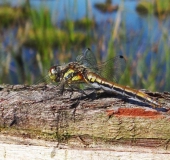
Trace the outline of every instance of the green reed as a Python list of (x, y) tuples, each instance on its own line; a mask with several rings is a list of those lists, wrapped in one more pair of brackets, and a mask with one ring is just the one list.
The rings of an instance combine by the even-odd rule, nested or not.
[[(121, 43), (119, 42), (121, 39), (121, 42), (126, 42), (126, 26), (125, 22), (122, 22), (122, 19), (124, 15), (122, 14), (122, 10), (119, 10), (117, 14), (116, 20), (111, 31), (111, 35), (108, 46), (107, 56), (106, 60), (113, 59), (117, 55), (117, 51), (121, 48), (125, 48), (126, 51), (125, 44), (123, 47), (123, 44), (117, 45), (117, 44)], [(121, 71), (117, 71), (117, 68), (114, 72), (114, 65), (113, 63), (109, 64), (112, 66), (107, 66), (109, 67), (104, 69), (106, 69), (105, 73), (109, 74), (107, 75), (103, 75), (106, 77), (113, 74), (113, 77), (114, 77), (113, 81), (116, 77), (117, 83), (119, 80), (119, 83), (128, 85), (132, 86), (132, 84), (130, 76), (129, 68), (130, 56), (129, 59), (126, 63), (126, 67), (124, 67), (120, 66), (125, 64), (118, 64), (118, 70), (120, 70)], [(125, 57), (126, 57), (126, 53), (123, 53)], [(111, 71), (110, 68), (113, 68)], [(114, 75), (115, 74), (116, 72), (116, 75)], [(119, 45), (119, 49), (118, 47)], [(122, 63), (124, 63), (123, 61)], [(125, 70), (122, 70), (123, 69)]]
[(30, 18), (32, 22), (32, 36), (34, 37), (29, 36), (30, 40), (33, 44), (37, 50), (37, 54), (39, 54), (40, 55), (38, 60), (41, 61), (43, 67), (44, 67), (42, 72), (43, 72), (45, 68), (49, 68), (50, 66), (51, 60), (53, 57), (52, 51), (51, 48), (52, 47), (55, 33), (55, 29), (52, 24), (49, 11), (44, 9), (45, 8), (41, 8), (39, 12), (34, 10), (30, 10)]

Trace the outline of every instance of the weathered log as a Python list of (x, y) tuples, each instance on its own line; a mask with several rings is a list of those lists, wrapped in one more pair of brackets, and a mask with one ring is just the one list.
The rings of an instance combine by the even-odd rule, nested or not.
[(120, 96), (107, 94), (103, 92), (97, 93), (97, 98), (95, 93), (91, 90), (84, 91), (88, 94), (86, 95), (75, 91), (73, 92), (66, 90), (62, 96), (59, 90), (53, 85), (39, 84), (41, 85), (24, 86), (26, 85), (4, 85), (0, 86), (0, 134), (2, 135), (29, 138), (42, 139), (50, 141), (54, 141), (73, 147), (82, 147), (95, 148), (112, 149), (116, 145), (125, 145), (141, 147), (159, 148), (169, 150), (170, 146), (170, 93), (166, 92), (162, 93), (157, 93), (147, 92), (152, 96), (157, 99), (163, 104), (163, 108), (159, 109), (154, 109), (146, 104), (128, 99), (123, 98)]

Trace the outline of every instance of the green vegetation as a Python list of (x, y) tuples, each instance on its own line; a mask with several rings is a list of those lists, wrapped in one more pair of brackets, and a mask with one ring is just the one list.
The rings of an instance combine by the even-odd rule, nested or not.
[(11, 25), (12, 24), (20, 23), (25, 20), (26, 17), (27, 19), (27, 11), (25, 7), (19, 7), (21, 8), (17, 7), (13, 8), (8, 5), (3, 5), (5, 6), (0, 6), (0, 27), (7, 27)]
[(136, 8), (136, 9), (139, 14), (144, 14), (142, 15), (148, 14), (152, 14), (154, 11), (154, 7), (153, 3), (152, 3), (148, 1), (140, 1)]
[(137, 10), (139, 14), (151, 14), (155, 13), (154, 14), (161, 18), (165, 18), (166, 16), (170, 14), (170, 0), (162, 0), (164, 1), (156, 0), (152, 1), (142, 0), (144, 1), (140, 1), (136, 8), (136, 10)]
[(118, 5), (112, 5), (112, 1), (110, 0), (106, 0), (106, 2), (104, 3), (96, 3), (95, 6), (98, 10), (104, 13), (107, 12), (111, 12), (119, 10), (118, 9)]

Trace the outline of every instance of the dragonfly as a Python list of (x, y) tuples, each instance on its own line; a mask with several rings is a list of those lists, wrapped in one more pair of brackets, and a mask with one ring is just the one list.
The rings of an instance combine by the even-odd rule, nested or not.
[[(51, 80), (58, 83), (62, 90), (64, 90), (65, 86), (70, 86), (70, 88), (72, 84), (80, 83), (84, 83), (94, 88), (95, 89), (101, 89), (107, 92), (120, 95), (140, 101), (150, 105), (154, 108), (160, 108), (161, 104), (145, 93), (139, 90), (130, 88), (130, 87), (119, 84), (116, 82), (117, 78), (117, 77), (121, 75), (120, 63), (121, 63), (125, 64), (125, 60), (124, 56), (121, 55), (109, 60), (105, 62), (100, 65), (97, 64), (97, 61), (94, 55), (89, 48), (87, 48), (82, 55), (78, 56), (75, 62), (71, 62), (67, 64), (63, 65), (58, 65), (52, 66), (49, 70), (48, 74)], [(113, 69), (115, 73), (111, 73), (107, 74), (108, 73), (103, 70), (110, 68), (109, 67)]]

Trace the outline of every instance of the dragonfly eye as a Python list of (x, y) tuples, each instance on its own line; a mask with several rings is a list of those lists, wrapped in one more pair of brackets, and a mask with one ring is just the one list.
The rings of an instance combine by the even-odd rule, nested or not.
[(60, 78), (60, 67), (58, 66), (54, 66), (50, 68), (49, 72), (49, 76), (52, 81), (58, 82), (58, 81)]
[(57, 72), (56, 68), (52, 68), (50, 72), (51, 72), (52, 75), (56, 74)]

